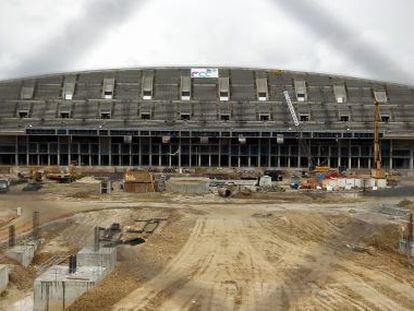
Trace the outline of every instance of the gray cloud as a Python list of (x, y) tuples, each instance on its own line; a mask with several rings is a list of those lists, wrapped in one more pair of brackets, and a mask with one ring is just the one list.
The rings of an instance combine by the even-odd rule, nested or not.
[(382, 80), (397, 81), (413, 81), (414, 77), (407, 72), (391, 58), (381, 52), (380, 49), (373, 46), (369, 43), (361, 40), (359, 33), (352, 31), (350, 27), (334, 19), (333, 15), (314, 1), (306, 0), (272, 0), (277, 6), (293, 18), (307, 30), (324, 40), (333, 49), (340, 53), (347, 58), (349, 62), (355, 64), (372, 76), (381, 77)]
[(131, 14), (135, 12), (138, 4), (144, 1), (128, 0), (95, 0), (88, 1), (82, 13), (78, 18), (67, 23), (62, 31), (49, 39), (47, 42), (21, 60), (17, 65), (12, 67), (5, 73), (9, 76), (20, 75), (29, 75), (43, 73), (45, 69), (56, 71), (64, 70), (68, 68), (73, 68), (75, 62), (90, 51), (102, 38), (106, 37), (111, 30), (127, 21)]

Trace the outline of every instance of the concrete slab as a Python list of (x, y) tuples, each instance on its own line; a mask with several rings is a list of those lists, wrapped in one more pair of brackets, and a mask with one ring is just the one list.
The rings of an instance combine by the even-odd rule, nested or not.
[(110, 271), (115, 267), (117, 258), (117, 252), (116, 248), (112, 247), (100, 247), (96, 252), (93, 247), (85, 247), (78, 252), (77, 257), (77, 267), (88, 266), (99, 266), (107, 268), (108, 271)]
[(7, 288), (9, 281), (9, 267), (6, 265), (1, 264), (0, 267), (0, 293), (1, 293)]
[(6, 256), (19, 262), (22, 266), (27, 267), (30, 265), (34, 257), (36, 249), (38, 244), (35, 242), (31, 242), (24, 245), (17, 245), (5, 251), (6, 255)]
[(405, 239), (403, 239), (399, 241), (399, 249), (400, 253), (406, 254), (412, 257), (414, 257), (414, 242), (411, 242), (411, 243), (407, 240)]
[(42, 311), (46, 310), (51, 311), (63, 310), (73, 303), (77, 298), (94, 286), (106, 275), (106, 269), (102, 267), (90, 266), (78, 267), (76, 272), (72, 274), (69, 274), (68, 266), (58, 265), (60, 266), (53, 266), (37, 278), (34, 283), (34, 299), (33, 310), (38, 311)]

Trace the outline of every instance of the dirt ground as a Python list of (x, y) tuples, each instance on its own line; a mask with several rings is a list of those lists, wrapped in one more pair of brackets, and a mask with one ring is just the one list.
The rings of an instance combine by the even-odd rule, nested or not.
[[(397, 197), (344, 197), (293, 192), (224, 199), (211, 194), (203, 196), (163, 195), (135, 195), (115, 193), (111, 196), (99, 196), (95, 185), (65, 185), (49, 184), (37, 194), (20, 196), (14, 193), (2, 197), (0, 209), (10, 209), (11, 204), (20, 204), (25, 212), (23, 218), (12, 220), (20, 230), (29, 229), (31, 210), (41, 210), (41, 222), (46, 223), (63, 217), (62, 221), (51, 222), (41, 230), (43, 242), (30, 269), (13, 266), (10, 287), (0, 299), (0, 310), (14, 310), (9, 308), (32, 293), (32, 282), (43, 266), (54, 258), (62, 258), (89, 243), (95, 225), (107, 226), (115, 221), (128, 226), (135, 218), (163, 217), (167, 219), (154, 233), (143, 237), (147, 241), (139, 246), (118, 246), (118, 265), (102, 282), (79, 298), (68, 310), (410, 310), (414, 309), (414, 261), (396, 251), (406, 217), (399, 217), (379, 213), (378, 206), (383, 203), (396, 204), (404, 199), (400, 206), (409, 210), (413, 207), (409, 200), (414, 201), (411, 196)], [(0, 233), (5, 235), (7, 227), (2, 227)], [(0, 257), (1, 263), (8, 260)]]

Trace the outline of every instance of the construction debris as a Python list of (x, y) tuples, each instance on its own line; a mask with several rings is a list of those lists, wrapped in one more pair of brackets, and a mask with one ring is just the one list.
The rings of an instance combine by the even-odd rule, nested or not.
[(8, 285), (9, 281), (9, 269), (8, 265), (0, 264), (0, 294), (4, 292), (2, 291), (5, 291)]

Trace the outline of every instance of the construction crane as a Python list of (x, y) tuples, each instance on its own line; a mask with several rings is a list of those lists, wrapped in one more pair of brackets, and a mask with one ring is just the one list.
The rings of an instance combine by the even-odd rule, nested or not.
[(386, 177), (385, 176), (385, 172), (382, 170), (381, 165), (380, 153), (379, 144), (379, 120), (380, 116), (379, 111), (379, 103), (374, 94), (374, 108), (375, 106), (374, 115), (374, 168), (371, 172), (371, 176), (378, 179)]
[[(301, 128), (299, 120), (296, 113), (290, 97), (289, 92), (285, 90), (283, 93), (290, 112), (294, 124), (302, 133), (302, 128)], [(309, 149), (309, 147), (302, 135), (299, 138), (299, 149), (304, 152), (308, 159), (308, 168), (313, 167), (311, 155)]]

